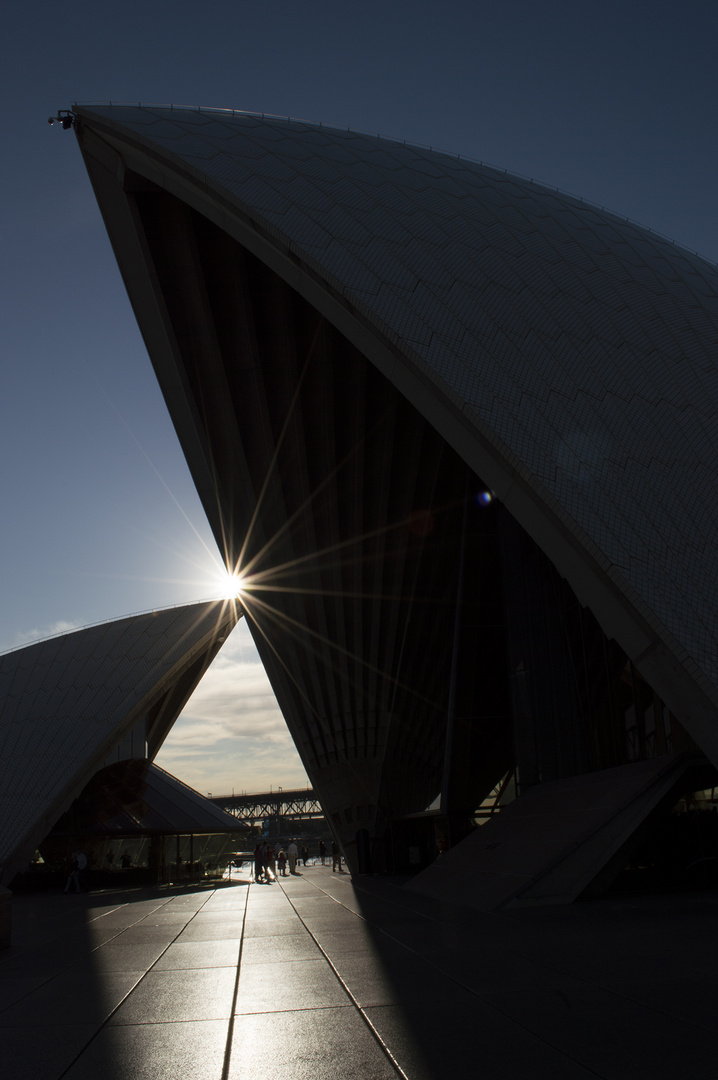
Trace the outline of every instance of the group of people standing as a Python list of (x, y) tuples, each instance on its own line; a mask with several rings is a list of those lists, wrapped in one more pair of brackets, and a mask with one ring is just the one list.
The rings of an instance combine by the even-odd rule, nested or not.
[[(271, 843), (265, 840), (257, 843), (254, 852), (254, 877), (255, 883), (269, 883), (277, 878), (277, 871), (282, 876), (286, 876), (286, 868), (289, 864), (289, 874), (295, 874), (299, 853), (296, 843), (293, 839), (287, 847), (286, 853), (281, 847), (277, 853)], [(303, 848), (305, 866), (306, 865), (307, 849)]]
[[(332, 872), (341, 872), (342, 864), (342, 860), (341, 851), (337, 842), (333, 839), (332, 844)], [(322, 865), (325, 865), (325, 861), (327, 854), (327, 848), (323, 841), (319, 840), (319, 853)]]
[[(299, 849), (295, 840), (291, 840), (286, 849), (280, 848), (277, 852), (268, 840), (258, 841), (253, 854), (255, 883), (269, 883), (276, 879), (277, 875), (286, 876), (288, 864), (290, 874), (297, 874), (297, 867), (300, 862), (306, 867), (309, 856), (309, 851), (306, 843)], [(341, 858), (338, 845), (334, 841), (332, 845), (333, 871), (341, 867)], [(321, 862), (324, 866), (327, 850), (325, 843), (320, 839), (318, 847)]]

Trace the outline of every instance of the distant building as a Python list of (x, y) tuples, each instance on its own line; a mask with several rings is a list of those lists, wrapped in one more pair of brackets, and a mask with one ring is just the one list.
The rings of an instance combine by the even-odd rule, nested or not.
[[(559, 792), (566, 779), (620, 768), (625, 797), (641, 807), (620, 843), (688, 778), (655, 787), (659, 772), (645, 765), (681, 753), (718, 764), (718, 498), (718, 270), (697, 256), (602, 209), (488, 166), (374, 136), (244, 112), (147, 106), (77, 106), (76, 132), (133, 306), (201, 499), (227, 564), (245, 574), (244, 610), (267, 672), (311, 781), (354, 870), (390, 865), (407, 821), (438, 798), (453, 852), (479, 803), (498, 790)], [(596, 875), (606, 863), (608, 848), (585, 857)], [(410, 838), (411, 858), (421, 865), (429, 856)]]

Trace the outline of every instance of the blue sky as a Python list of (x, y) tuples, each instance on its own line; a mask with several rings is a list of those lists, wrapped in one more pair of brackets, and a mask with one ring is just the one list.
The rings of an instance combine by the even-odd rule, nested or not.
[[(527, 2), (362, 3), (247, 4), (156, 0), (109, 5), (81, 1), (66, 9), (44, 2), (4, 9), (0, 77), (4, 110), (0, 254), (1, 273), (0, 528), (0, 651), (56, 631), (148, 609), (212, 597), (218, 589), (218, 556), (137, 330), (73, 135), (47, 125), (47, 117), (77, 101), (131, 101), (231, 107), (299, 117), (418, 142), (483, 160), (579, 194), (665, 234), (718, 261), (718, 143), (716, 139), (718, 5), (713, 2)], [(201, 790), (251, 790), (306, 781), (246, 632), (234, 632), (163, 750), (158, 762)]]

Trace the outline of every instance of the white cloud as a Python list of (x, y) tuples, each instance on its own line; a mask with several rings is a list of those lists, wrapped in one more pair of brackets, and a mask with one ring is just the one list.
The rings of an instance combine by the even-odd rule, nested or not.
[(78, 628), (77, 624), (64, 620), (59, 620), (44, 628), (36, 628), (25, 631), (18, 631), (15, 635), (15, 639), (12, 648), (19, 647), (37, 641), (61, 634), (65, 634)]
[(232, 791), (261, 791), (280, 785), (286, 788), (307, 786), (307, 778), (245, 623), (241, 621), (232, 633), (195, 691), (170, 733), (157, 758), (157, 764), (199, 791), (226, 795)]

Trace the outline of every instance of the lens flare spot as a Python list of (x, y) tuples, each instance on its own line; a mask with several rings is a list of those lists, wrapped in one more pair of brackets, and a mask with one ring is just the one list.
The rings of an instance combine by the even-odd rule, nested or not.
[(479, 506), (486, 506), (490, 505), (493, 500), (493, 494), (490, 490), (485, 490), (480, 492), (476, 496), (476, 501)]

